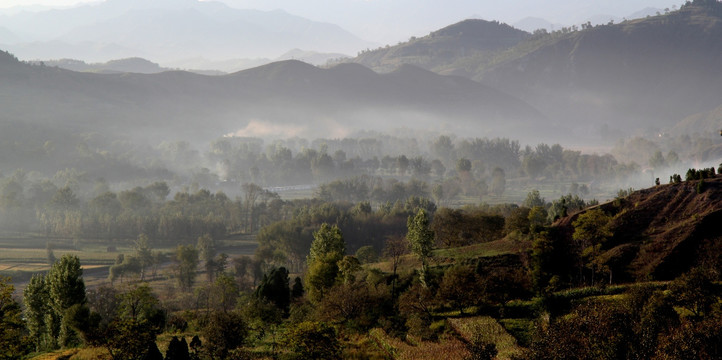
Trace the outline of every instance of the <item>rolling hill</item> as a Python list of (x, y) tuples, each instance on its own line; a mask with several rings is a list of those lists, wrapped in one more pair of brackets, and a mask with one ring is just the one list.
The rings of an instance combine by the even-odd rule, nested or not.
[[(440, 75), (412, 66), (405, 66), (389, 74), (378, 74), (358, 64), (343, 64), (326, 70), (294, 60), (278, 62), (224, 76), (207, 76), (177, 71), (154, 74), (104, 74), (82, 73), (51, 67), (22, 63), (9, 54), (3, 52), (0, 56), (0, 105), (4, 109), (2, 120), (105, 134), (116, 134), (158, 143), (163, 140), (206, 141), (245, 129), (251, 124), (278, 127), (277, 136), (306, 136), (310, 138), (340, 136), (358, 129), (390, 129), (409, 128), (460, 132), (468, 135), (493, 136), (526, 128), (547, 129), (543, 117), (533, 108), (518, 99), (466, 78)], [(255, 135), (243, 131), (241, 135)]]

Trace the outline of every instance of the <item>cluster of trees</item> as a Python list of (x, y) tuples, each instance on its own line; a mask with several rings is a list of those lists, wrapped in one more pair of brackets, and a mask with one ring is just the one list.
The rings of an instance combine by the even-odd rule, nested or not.
[(26, 232), (41, 231), (45, 236), (105, 239), (134, 239), (143, 233), (155, 241), (166, 242), (175, 242), (195, 239), (204, 234), (220, 237), (232, 232), (254, 232), (258, 227), (276, 220), (280, 215), (282, 203), (277, 194), (268, 191), (255, 184), (242, 184), (243, 198), (230, 199), (224, 192), (213, 193), (203, 188), (194, 192), (178, 191), (169, 201), (170, 188), (165, 182), (157, 182), (147, 186), (118, 192), (109, 191), (106, 186), (100, 188), (97, 194), (85, 199), (80, 197), (71, 186), (59, 188), (49, 182), (34, 184), (26, 191), (17, 175), (5, 180), (0, 188), (0, 219), (5, 229)]
[(547, 322), (540, 322), (535, 336), (523, 358), (532, 359), (555, 359), (566, 358), (589, 359), (705, 359), (722, 357), (722, 350), (719, 345), (722, 341), (722, 313), (719, 308), (720, 292), (715, 282), (720, 276), (707, 268), (699, 267), (673, 281), (666, 290), (644, 285), (633, 287), (625, 294), (624, 300), (614, 302), (588, 301), (573, 309), (569, 313), (554, 317)]
[(701, 180), (715, 177), (715, 170), (714, 166), (709, 168), (701, 169), (698, 170), (693, 168), (688, 169), (687, 173), (685, 175), (685, 181), (697, 180)]

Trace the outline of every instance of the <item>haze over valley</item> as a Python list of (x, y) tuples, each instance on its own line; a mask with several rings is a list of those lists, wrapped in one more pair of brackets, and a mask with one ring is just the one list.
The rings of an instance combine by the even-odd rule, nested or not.
[(715, 0), (677, 2), (648, 0), (531, 2), (399, 0), (269, 0), (129, 0), (32, 2), (15, 0), (0, 5), (0, 303), (9, 315), (0, 317), (0, 350), (9, 349), (10, 359), (140, 359), (341, 359), (485, 359), (621, 358), (626, 359), (718, 358), (722, 325), (722, 233), (718, 228), (722, 189), (722, 3)]

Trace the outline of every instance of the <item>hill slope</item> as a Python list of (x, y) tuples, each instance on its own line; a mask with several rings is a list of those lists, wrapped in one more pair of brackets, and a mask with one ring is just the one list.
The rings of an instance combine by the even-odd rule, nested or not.
[[(644, 280), (650, 279), (669, 280), (683, 273), (711, 256), (719, 256), (721, 249), (711, 247), (713, 242), (722, 238), (722, 229), (719, 225), (722, 220), (722, 175), (711, 179), (705, 179), (704, 191), (698, 194), (696, 190), (699, 180), (683, 182), (679, 184), (667, 184), (635, 192), (620, 200), (600, 205), (601, 209), (606, 213), (614, 216), (611, 227), (614, 236), (604, 244), (602, 258), (607, 259), (607, 264), (612, 267), (615, 281)], [(572, 242), (573, 223), (581, 213), (561, 219), (556, 224), (568, 241)]]
[(722, 57), (722, 3), (702, 3), (698, 1), (670, 14), (625, 22), (620, 24), (599, 26), (561, 36), (549, 36), (535, 46), (521, 47), (507, 53), (496, 65), (482, 69), (474, 78), (519, 97), (538, 107), (550, 117), (571, 125), (582, 119), (597, 126), (604, 124), (623, 129), (640, 129), (670, 126), (686, 116), (715, 108), (722, 103), (719, 95), (722, 91), (722, 72), (718, 71)]

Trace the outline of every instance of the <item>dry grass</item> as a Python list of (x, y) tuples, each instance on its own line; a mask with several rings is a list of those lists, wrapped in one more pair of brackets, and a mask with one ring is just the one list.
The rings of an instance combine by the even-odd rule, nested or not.
[(69, 359), (80, 351), (79, 349), (68, 349), (64, 350), (59, 350), (47, 353), (42, 354), (31, 358), (28, 360), (52, 360)]
[(380, 328), (370, 330), (369, 335), (374, 342), (386, 353), (389, 358), (400, 360), (432, 360), (445, 359), (449, 360), (456, 359), (462, 359), (470, 355), (464, 343), (455, 337), (446, 337), (441, 339), (437, 342), (425, 341), (410, 337), (408, 342), (389, 336)]
[(478, 337), (481, 341), (494, 343), (498, 351), (497, 359), (510, 359), (512, 355), (518, 354), (521, 350), (517, 343), (516, 339), (512, 336), (493, 318), (486, 316), (452, 319), (448, 320), (454, 330), (458, 332), (466, 341), (471, 341)]

